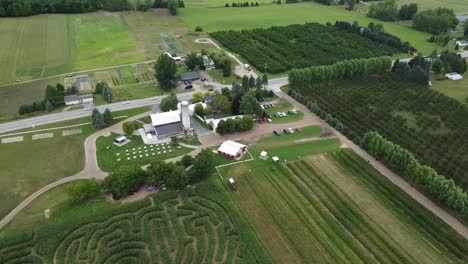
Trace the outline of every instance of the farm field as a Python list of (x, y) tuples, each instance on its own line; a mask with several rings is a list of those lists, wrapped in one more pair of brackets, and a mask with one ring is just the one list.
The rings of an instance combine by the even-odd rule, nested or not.
[(378, 131), (382, 136), (412, 152), (419, 161), (432, 167), (442, 175), (451, 178), (463, 188), (468, 188), (468, 156), (465, 148), (468, 135), (466, 130), (468, 111), (466, 107), (458, 102), (436, 91), (405, 80), (392, 73), (386, 73), (385, 75), (367, 76), (363, 79), (357, 78), (350, 80), (342, 80), (318, 82), (298, 91), (317, 104), (324, 113), (329, 113), (343, 123), (356, 136), (362, 137), (367, 131)]
[(384, 56), (390, 56), (394, 54), (401, 53), (398, 48), (376, 42), (358, 33), (352, 33), (333, 26), (327, 26), (315, 23), (310, 23), (302, 25), (293, 25), (282, 27), (274, 27), (266, 29), (260, 29), (237, 31), (220, 31), (209, 34), (224, 46), (244, 58), (257, 69), (262, 69), (266, 63), (268, 67), (268, 72), (275, 73), (279, 73), (284, 72), (292, 68), (304, 68), (310, 66), (328, 65), (345, 59), (364, 58)]
[[(283, 163), (273, 163), (269, 161), (258, 160), (220, 168), (221, 175), (235, 175), (239, 191), (230, 193), (240, 210), (252, 225), (269, 253), (277, 263), (300, 263), (304, 262), (329, 263), (463, 263), (467, 260), (467, 243), (464, 239), (386, 179), (350, 150), (341, 150), (337, 148), (326, 153), (320, 152)], [(264, 147), (256, 146), (252, 151), (254, 156)], [(269, 156), (278, 154), (269, 149)], [(309, 149), (315, 149), (312, 144)]]
[(333, 22), (338, 19), (352, 23), (356, 21), (361, 25), (367, 25), (371, 22), (378, 23), (382, 23), (386, 32), (398, 36), (404, 41), (408, 41), (420, 51), (425, 54), (429, 54), (436, 46), (428, 42), (429, 34), (414, 30), (410, 28), (393, 23), (388, 23), (370, 18), (356, 12), (351, 12), (335, 7), (327, 6), (312, 2), (284, 5), (266, 5), (254, 8), (221, 8), (225, 2), (219, 2), (218, 8), (210, 8), (209, 1), (201, 1), (187, 0), (186, 5), (188, 7), (179, 10), (182, 18), (190, 27), (201, 26), (205, 32), (213, 32), (223, 30), (235, 30), (261, 28), (267, 28), (273, 26), (282, 26), (294, 24), (302, 24), (306, 22), (315, 22), (323, 24), (327, 22)]
[(112, 135), (107, 137), (99, 137), (96, 142), (97, 150), (97, 156), (98, 164), (101, 170), (110, 172), (123, 165), (139, 165), (141, 166), (149, 164), (156, 159), (160, 159), (164, 160), (170, 158), (181, 156), (193, 150), (194, 149), (184, 148), (178, 149), (168, 144), (164, 143), (153, 146), (154, 145), (149, 146), (144, 144), (140, 136), (132, 136), (128, 137), (130, 142), (120, 147), (113, 144), (113, 139), (119, 135), (112, 133)]
[[(15, 143), (4, 144), (0, 144), (0, 167), (2, 168), (0, 174), (0, 200), (2, 200), (2, 205), (0, 208), (0, 219), (4, 216), (20, 202), (30, 194), (49, 183), (64, 177), (70, 176), (80, 171), (84, 165), (84, 150), (83, 143), (86, 137), (94, 132), (90, 125), (84, 125), (79, 127), (42, 132), (23, 134), (24, 141)], [(36, 129), (41, 129), (79, 124), (85, 123), (90, 121), (89, 117), (36, 127)], [(140, 108), (113, 113), (114, 117), (125, 115), (131, 116), (137, 114), (147, 111), (147, 108)], [(55, 137), (36, 140), (32, 140), (32, 134), (53, 133)], [(81, 129), (83, 133), (76, 135), (62, 136), (62, 130)], [(117, 119), (116, 123), (123, 119)]]
[(434, 9), (435, 8), (442, 7), (449, 8), (454, 10), (456, 14), (468, 14), (468, 6), (466, 2), (467, 1), (461, 0), (398, 0), (398, 4), (400, 5), (412, 3), (417, 3), (418, 5), (418, 10)]
[[(102, 263), (108, 261), (114, 263), (190, 263), (194, 261), (200, 263), (210, 262), (223, 263), (271, 263), (271, 260), (259, 243), (250, 227), (240, 215), (232, 200), (227, 195), (221, 186), (218, 178), (213, 178), (180, 192), (168, 191), (154, 194), (143, 200), (125, 205), (111, 204), (107, 202), (94, 203), (89, 206), (66, 206), (56, 213), (48, 224), (39, 225), (34, 228), (35, 237), (31, 237), (31, 232), (25, 232), (22, 236), (15, 230), (5, 232), (0, 243), (0, 255), (6, 261), (44, 261), (48, 263), (67, 263), (71, 258)], [(50, 237), (51, 232), (56, 235)], [(8, 236), (16, 233), (13, 237)]]
[(456, 81), (448, 80), (450, 79), (444, 80), (436, 80), (432, 81), (433, 86), (432, 84), (431, 88), (440, 92), (458, 101), (463, 104), (468, 105), (468, 74), (465, 73), (462, 80)]

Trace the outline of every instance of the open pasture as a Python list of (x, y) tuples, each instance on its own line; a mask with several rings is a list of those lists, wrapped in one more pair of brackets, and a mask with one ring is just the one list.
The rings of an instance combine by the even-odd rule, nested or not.
[[(325, 263), (464, 263), (467, 259), (467, 245), (464, 239), (387, 180), (364, 161), (348, 149), (305, 157), (282, 164), (259, 160), (221, 168), (220, 172), (225, 177), (233, 175), (237, 179), (238, 192), (232, 192), (232, 196), (242, 212), (257, 232), (260, 239), (274, 260), (279, 263), (301, 263), (306, 262)], [(268, 155), (273, 156), (275, 151), (270, 151)]]
[(169, 191), (156, 194), (147, 199), (126, 205), (101, 204), (95, 211), (78, 209), (80, 217), (75, 215), (73, 206), (57, 213), (49, 223), (35, 228), (35, 236), (31, 237), (30, 232), (20, 236), (2, 238), (0, 245), (0, 256), (5, 262), (68, 263), (73, 260), (101, 263), (264, 263), (272, 262), (258, 242), (250, 227), (240, 216), (218, 181), (211, 183), (203, 183), (180, 192)]
[(466, 1), (464, 0), (399, 0), (396, 2), (400, 5), (412, 3), (416, 3), (418, 4), (418, 8), (419, 10), (423, 10), (432, 9), (440, 7), (449, 8), (454, 10), (456, 14), (468, 14), (468, 5)]
[(381, 135), (412, 152), (419, 161), (432, 167), (442, 175), (451, 178), (463, 188), (468, 187), (468, 156), (466, 152), (466, 138), (468, 138), (468, 131), (464, 128), (468, 127), (468, 109), (457, 101), (427, 87), (405, 80), (393, 73), (386, 73), (385, 75), (369, 76), (347, 80), (325, 81), (311, 84), (306, 88), (298, 90), (301, 94), (317, 104), (324, 113), (329, 113), (340, 121), (352, 132), (361, 137), (368, 131), (378, 131)]
[(294, 24), (302, 24), (306, 22), (315, 22), (324, 24), (327, 22), (333, 22), (338, 19), (350, 22), (358, 21), (360, 25), (367, 25), (371, 22), (383, 24), (385, 31), (399, 37), (404, 41), (408, 41), (420, 51), (428, 55), (436, 46), (426, 41), (431, 35), (394, 23), (389, 23), (369, 18), (365, 15), (354, 12), (350, 12), (337, 7), (322, 5), (314, 2), (310, 2), (295, 4), (271, 5), (267, 5), (251, 8), (223, 8), (225, 1), (219, 4), (219, 8), (213, 7), (209, 0), (200, 2), (192, 0), (186, 0), (187, 7), (179, 10), (182, 18), (190, 27), (201, 26), (205, 32), (213, 32), (223, 30), (235, 30), (261, 28), (267, 28), (273, 26), (282, 26)]

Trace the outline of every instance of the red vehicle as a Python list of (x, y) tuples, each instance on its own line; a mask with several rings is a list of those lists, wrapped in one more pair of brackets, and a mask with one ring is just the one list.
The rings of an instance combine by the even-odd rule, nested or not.
[(301, 132), (301, 128), (297, 128), (295, 129), (297, 132)]
[(207, 91), (211, 92), (215, 89), (211, 88)]

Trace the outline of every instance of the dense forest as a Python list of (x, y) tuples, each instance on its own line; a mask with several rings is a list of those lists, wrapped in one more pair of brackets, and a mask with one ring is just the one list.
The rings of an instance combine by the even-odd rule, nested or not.
[(279, 73), (294, 68), (301, 68), (318, 65), (329, 65), (342, 60), (360, 58), (366, 58), (382, 56), (390, 56), (403, 50), (407, 50), (411, 45), (398, 42), (394, 45), (394, 39), (389, 42), (384, 32), (380, 33), (366, 29), (367, 34), (360, 34), (361, 30), (354, 31), (329, 24), (328, 26), (315, 23), (308, 23), (303, 25), (293, 25), (282, 27), (273, 27), (266, 29), (258, 29), (238, 31), (221, 31), (210, 34), (224, 46), (245, 58), (256, 68), (263, 71), (266, 63), (268, 73)]
[(0, 17), (12, 17), (27, 16), (46, 13), (78, 13), (89, 12), (99, 10), (118, 11), (129, 10), (133, 8), (127, 0), (0, 0)]

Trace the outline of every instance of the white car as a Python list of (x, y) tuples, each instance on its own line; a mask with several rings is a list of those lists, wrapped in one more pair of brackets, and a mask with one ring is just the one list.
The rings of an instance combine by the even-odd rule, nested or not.
[(130, 102), (126, 101), (122, 102), (123, 105), (130, 104)]

